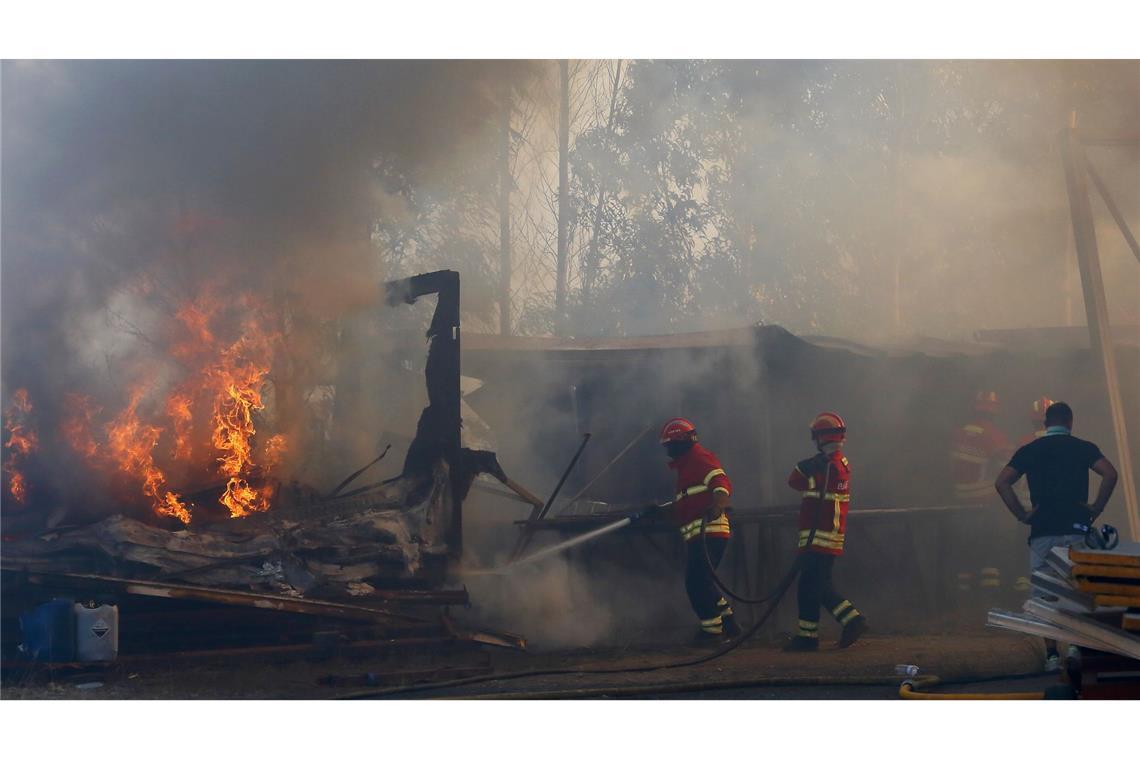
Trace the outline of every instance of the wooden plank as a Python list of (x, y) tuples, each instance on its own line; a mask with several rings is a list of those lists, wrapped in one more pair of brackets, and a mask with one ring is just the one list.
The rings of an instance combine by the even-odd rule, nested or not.
[(1095, 581), (1090, 579), (1080, 578), (1077, 581), (1077, 587), (1079, 591), (1089, 594), (1106, 594), (1135, 597), (1140, 601), (1140, 585), (1135, 585), (1123, 583), (1117, 583), (1101, 581)]
[(1072, 576), (1099, 577), (1106, 577), (1122, 579), (1135, 579), (1140, 580), (1140, 567), (1132, 567), (1123, 565), (1085, 564), (1077, 564), (1072, 567)]
[(1122, 623), (1122, 629), (1129, 631), (1136, 631), (1140, 632), (1140, 613), (1127, 613), (1123, 616)]
[(1140, 541), (1140, 509), (1132, 467), (1132, 453), (1128, 438), (1126, 414), (1123, 405), (1099, 254), (1095, 225), (1087, 180), (1088, 163), (1077, 131), (1076, 114), (1074, 110), (1068, 129), (1062, 135), (1062, 156), (1076, 251), (1092, 348), (1102, 372), (1117, 450), (1116, 464), (1119, 475), (1118, 486), (1123, 498), (1128, 524), (1128, 533), (1133, 541)]
[(1098, 594), (1094, 596), (1094, 601), (1097, 606), (1098, 611), (1102, 608), (1124, 608), (1140, 606), (1140, 598), (1133, 596), (1129, 596), (1106, 594)]
[(1091, 564), (1140, 567), (1140, 544), (1132, 542), (1127, 544), (1123, 543), (1112, 551), (1090, 549), (1086, 547), (1078, 546), (1069, 547), (1068, 556), (1073, 563), (1080, 564)]
[(1140, 660), (1140, 637), (1089, 618), (1061, 611), (1039, 600), (1031, 599), (1025, 603), (1025, 611), (1031, 615), (1042, 619), (1068, 631), (1102, 643), (1101, 649), (1108, 645), (1112, 650)]

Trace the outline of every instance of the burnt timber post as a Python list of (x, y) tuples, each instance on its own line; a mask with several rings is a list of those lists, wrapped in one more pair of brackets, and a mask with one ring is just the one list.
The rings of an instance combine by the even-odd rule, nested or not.
[(442, 270), (386, 283), (386, 300), (389, 305), (414, 303), (421, 296), (434, 293), (439, 298), (427, 334), (429, 345), (425, 374), (429, 404), (421, 414), (415, 437), (405, 460), (404, 475), (421, 476), (428, 475), (435, 462), (442, 458), (447, 463), (451, 482), (450, 495), (450, 525), (448, 547), (450, 555), (457, 558), (462, 552), (462, 492), (460, 376), (460, 278), (456, 271)]
[(1088, 184), (1087, 164), (1081, 137), (1076, 127), (1076, 117), (1073, 113), (1070, 124), (1062, 136), (1062, 153), (1076, 249), (1092, 349), (1103, 369), (1118, 455), (1118, 467), (1132, 541), (1140, 541), (1140, 518), (1127, 429), (1116, 364), (1115, 349), (1112, 340)]

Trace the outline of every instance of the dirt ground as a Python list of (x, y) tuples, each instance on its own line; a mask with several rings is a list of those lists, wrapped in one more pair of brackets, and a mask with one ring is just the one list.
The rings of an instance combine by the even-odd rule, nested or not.
[(604, 698), (610, 696), (633, 698), (681, 697), (732, 698), (889, 698), (897, 696), (896, 664), (917, 664), (923, 673), (949, 679), (982, 678), (1041, 670), (1041, 644), (1031, 638), (1006, 632), (981, 630), (939, 635), (870, 635), (843, 652), (826, 643), (819, 653), (785, 654), (776, 641), (750, 641), (722, 656), (703, 664), (633, 673), (576, 673), (481, 681), (474, 684), (391, 693), (400, 681), (367, 679), (366, 674), (447, 667), (458, 677), (483, 671), (498, 675), (553, 669), (633, 668), (662, 665), (696, 658), (713, 650), (674, 646), (584, 650), (532, 653), (485, 649), (447, 654), (423, 653), (417, 661), (406, 655), (383, 658), (332, 659), (266, 664), (223, 662), (208, 665), (163, 663), (137, 669), (121, 666), (94, 673), (41, 672), (9, 675), (0, 690), (3, 699), (325, 699), (368, 696), (391, 698)]

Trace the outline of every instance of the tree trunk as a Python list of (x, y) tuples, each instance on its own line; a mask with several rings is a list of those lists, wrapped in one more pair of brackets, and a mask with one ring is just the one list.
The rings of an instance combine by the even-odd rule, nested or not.
[(564, 59), (559, 62), (560, 76), (559, 155), (559, 177), (557, 233), (557, 267), (555, 329), (557, 334), (562, 335), (566, 334), (566, 294), (568, 270), (568, 244), (567, 235), (569, 218), (568, 175), (569, 119), (569, 76), (568, 61)]
[(511, 291), (510, 201), (510, 192), (511, 178), (509, 161), (512, 103), (509, 89), (504, 88), (502, 96), (501, 110), (500, 163), (499, 169), (500, 179), (499, 211), (500, 215), (500, 333), (505, 336), (511, 334), (511, 317), (510, 313)]
[[(597, 277), (598, 261), (599, 238), (605, 197), (604, 175), (599, 175), (598, 196), (594, 211), (592, 231), (587, 255), (583, 265), (582, 278), (582, 298), (584, 307), (589, 300)], [(618, 94), (620, 89), (622, 61), (618, 60), (611, 95), (611, 100), (607, 124), (607, 134), (612, 136), (616, 115), (616, 107)]]

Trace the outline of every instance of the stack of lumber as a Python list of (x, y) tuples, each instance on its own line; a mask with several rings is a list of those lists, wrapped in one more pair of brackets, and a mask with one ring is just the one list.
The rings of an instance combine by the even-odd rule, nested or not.
[(988, 625), (1068, 642), (1084, 649), (1140, 660), (1140, 543), (1127, 543), (1110, 550), (1095, 550), (1080, 546), (1053, 549), (1046, 571), (1035, 572), (1030, 580), (1035, 594), (1025, 604), (1021, 613), (991, 610), (988, 617)]

